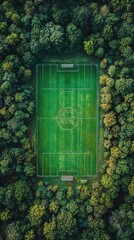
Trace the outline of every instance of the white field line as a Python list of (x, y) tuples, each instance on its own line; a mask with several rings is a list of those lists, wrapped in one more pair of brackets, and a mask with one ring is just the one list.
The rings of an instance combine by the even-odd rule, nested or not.
[(36, 160), (36, 174), (38, 174), (38, 68), (36, 65), (36, 134), (37, 138), (36, 143), (36, 157), (37, 155)]
[(99, 138), (98, 140), (99, 136), (99, 84), (97, 80), (99, 80), (98, 67), (98, 65), (96, 65), (96, 86), (97, 92), (96, 96), (97, 94), (96, 109), (96, 115), (97, 119), (96, 124), (96, 175), (98, 172), (98, 150)]
[[(60, 120), (61, 119), (68, 120), (68, 118), (55, 118), (57, 117), (49, 118), (44, 118), (40, 117), (36, 119), (41, 120), (57, 120), (55, 119)], [(95, 120), (98, 118), (78, 118), (80, 117), (76, 118), (75, 117), (71, 119), (85, 120)]]
[(93, 76), (92, 66), (90, 67), (91, 73), (91, 90), (92, 88)]
[(84, 68), (84, 90), (85, 88), (85, 65), (83, 66)]
[(72, 173), (70, 172), (74, 173), (75, 172), (78, 177), (78, 171), (74, 171), (76, 170), (72, 171), (72, 170), (66, 171), (62, 170), (64, 171), (60, 170), (62, 171), (58, 170), (57, 171), (57, 176), (61, 176), (58, 174), (62, 172), (69, 173), (67, 172)]
[(84, 155), (84, 176), (85, 174), (85, 153)]
[[(50, 173), (52, 172), (51, 165), (51, 155), (52, 157), (51, 153), (49, 156), (48, 154), (49, 160), (49, 176), (53, 175)], [(44, 154), (43, 155), (44, 157)]]
[(52, 91), (61, 90), (68, 91), (71, 90), (69, 91), (76, 90), (74, 91), (83, 90), (88, 91), (86, 90), (90, 91), (89, 90), (91, 91), (93, 89), (89, 88), (65, 88), (61, 87), (63, 88), (43, 88), (41, 89), (45, 91), (46, 90), (54, 90)]
[(51, 65), (49, 65), (49, 81), (50, 79), (49, 83), (50, 89), (51, 87), (51, 72), (52, 74), (51, 69)]
[(41, 80), (42, 90), (44, 88), (43, 83), (44, 83), (43, 78), (43, 67), (45, 66), (42, 66), (41, 69)]

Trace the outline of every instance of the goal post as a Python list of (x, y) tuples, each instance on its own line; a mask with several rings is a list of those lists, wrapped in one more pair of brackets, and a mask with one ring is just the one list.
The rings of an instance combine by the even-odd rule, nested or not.
[(57, 64), (57, 72), (71, 72), (69, 73), (74, 72), (74, 73), (77, 72), (78, 74), (79, 70), (79, 64), (65, 63), (61, 63), (63, 64)]
[(61, 68), (73, 68), (75, 66), (72, 64), (61, 64)]

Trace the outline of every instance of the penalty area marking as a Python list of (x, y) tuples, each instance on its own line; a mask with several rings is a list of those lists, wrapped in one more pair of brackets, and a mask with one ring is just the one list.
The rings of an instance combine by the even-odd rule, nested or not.
[[(60, 90), (64, 88), (62, 87), (63, 88), (59, 87), (60, 88), (51, 87), (52, 78), (52, 67), (57, 67), (57, 72), (67, 72), (65, 71), (58, 71), (58, 66), (60, 65), (56, 64), (37, 64), (37, 70), (39, 66), (40, 67), (43, 69), (41, 69), (42, 73), (41, 76), (42, 74), (41, 78), (42, 84), (42, 90)], [(79, 67), (82, 66), (83, 66), (84, 82), (84, 87), (82, 88), (65, 88), (66, 90), (64, 91), (72, 89), (71, 90), (71, 91), (74, 90), (88, 90), (88, 91), (92, 90), (92, 66), (96, 66), (95, 67), (97, 66), (93, 64), (75, 64), (78, 65), (78, 71), (66, 71), (69, 73), (70, 72), (80, 72)], [(49, 67), (49, 85), (50, 87), (44, 87), (43, 82), (44, 84), (43, 76), (43, 72), (44, 74), (43, 68), (44, 66)], [(87, 82), (85, 77), (86, 73), (85, 67), (88, 66), (90, 67), (91, 76), (89, 77), (90, 81), (90, 88), (85, 87), (86, 82)], [(69, 70), (69, 68), (67, 69)]]
[[(56, 153), (42, 153), (42, 164), (41, 164), (42, 166), (42, 175), (38, 174), (38, 176), (47, 177), (54, 177), (59, 176), (58, 173), (59, 172), (77, 172), (77, 177), (83, 177), (92, 176), (92, 162), (91, 158), (92, 156), (91, 152), (85, 153), (78, 153), (80, 152), (76, 153), (78, 152), (75, 153), (71, 151), (64, 151), (66, 152)], [(83, 163), (83, 169), (84, 173), (82, 175), (78, 175), (78, 172), (81, 172), (77, 170), (76, 169), (72, 170), (56, 170), (56, 173), (58, 174), (54, 175), (51, 174), (52, 170), (52, 162), (51, 155), (77, 155), (75, 156), (79, 155), (83, 155), (84, 158), (82, 159), (84, 160)], [(45, 167), (44, 164), (44, 155), (48, 155), (50, 156), (48, 162), (49, 160), (49, 175), (44, 175), (44, 170), (43, 168)], [(85, 156), (88, 155), (90, 156), (90, 171), (89, 175), (86, 175), (86, 166), (85, 162), (86, 160)], [(78, 170), (78, 159), (76, 162), (77, 166), (77, 168)]]

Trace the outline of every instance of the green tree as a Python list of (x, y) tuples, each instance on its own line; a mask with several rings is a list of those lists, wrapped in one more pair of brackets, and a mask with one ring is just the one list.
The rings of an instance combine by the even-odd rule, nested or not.
[(56, 221), (54, 216), (52, 216), (52, 220), (50, 222), (46, 222), (44, 225), (43, 233), (47, 240), (55, 240), (56, 236)]
[(50, 212), (57, 213), (59, 209), (59, 206), (58, 201), (51, 201), (50, 206), (49, 205)]
[(1, 160), (0, 163), (0, 169), (1, 177), (3, 175), (4, 176), (8, 174), (9, 172), (10, 174), (10, 160), (5, 158)]
[(35, 238), (34, 230), (29, 230), (26, 234), (25, 233), (24, 240), (34, 240)]
[(111, 65), (108, 70), (108, 73), (110, 77), (114, 77), (116, 74), (116, 70), (117, 72), (116, 67), (115, 65)]
[(112, 216), (110, 218), (110, 224), (113, 229), (115, 234), (115, 238), (123, 240), (124, 239), (131, 239), (131, 238), (133, 234), (134, 230), (132, 226), (132, 225), (134, 218), (133, 210), (132, 210), (131, 206), (127, 205), (128, 204), (124, 204), (119, 207), (119, 210), (116, 210), (112, 212)]
[(128, 94), (133, 93), (134, 89), (134, 82), (132, 78), (127, 79), (123, 78), (121, 78), (117, 80), (115, 84), (116, 89), (118, 93), (120, 93), (124, 96)]
[(77, 216), (78, 210), (79, 209), (78, 206), (77, 202), (73, 200), (72, 200), (68, 202), (66, 207), (69, 212), (73, 214), (71, 215), (73, 215)]
[(40, 31), (40, 37), (39, 42), (44, 46), (46, 50), (50, 49), (52, 47), (56, 49), (56, 50), (60, 50), (62, 47), (64, 39), (64, 33), (63, 29), (60, 25), (56, 25), (52, 22), (50, 22), (46, 24), (44, 28)]
[(32, 195), (30, 189), (25, 181), (20, 180), (16, 182), (15, 185), (15, 199), (17, 200), (18, 204), (22, 204), (20, 203), (27, 201), (25, 200), (30, 201), (31, 201), (32, 197)]
[(82, 33), (80, 29), (76, 27), (73, 23), (69, 23), (66, 28), (66, 34), (68, 41), (72, 48), (73, 47), (75, 47), (73, 46), (81, 42), (82, 37)]
[(104, 55), (104, 49), (101, 47), (99, 47), (95, 53), (96, 56), (100, 58)]
[(113, 36), (113, 27), (109, 24), (108, 24), (104, 26), (103, 33), (102, 33), (104, 37), (104, 39), (109, 40), (111, 40)]
[(132, 177), (131, 182), (129, 185), (128, 189), (129, 191), (129, 195), (133, 197), (134, 197), (134, 177)]
[(14, 33), (12, 33), (6, 37), (6, 39), (7, 43), (14, 46), (15, 45), (17, 45), (15, 44), (19, 42), (19, 38), (18, 34)]
[[(102, 109), (106, 111), (110, 109), (111, 109), (112, 97), (112, 96), (110, 92), (108, 93), (103, 93), (102, 91), (101, 98), (101, 105)], [(102, 90), (103, 92), (103, 89)]]
[(26, 13), (26, 15), (32, 15), (34, 12), (35, 8), (33, 2), (30, 0), (29, 0), (25, 2), (24, 9)]
[(2, 92), (7, 92), (7, 90), (9, 94), (11, 87), (11, 83), (9, 81), (5, 81), (1, 84), (0, 89)]
[(58, 24), (65, 26), (67, 23), (68, 22), (69, 22), (70, 17), (70, 13), (67, 5), (65, 8), (65, 5), (63, 3), (57, 2), (59, 3), (54, 3), (52, 6), (52, 16), (55, 23)]
[(8, 28), (7, 22), (1, 22), (0, 25), (0, 29), (1, 33), (6, 33), (7, 31), (7, 26)]
[(4, 62), (2, 66), (4, 72), (8, 71), (12, 71), (11, 70), (13, 66), (13, 63), (11, 62)]
[(89, 28), (90, 24), (90, 17), (91, 13), (90, 11), (90, 7), (88, 4), (87, 6), (81, 5), (82, 6), (78, 5), (77, 7), (73, 7), (72, 12), (72, 23), (76, 25), (78, 27), (79, 27), (85, 31), (87, 30), (87, 25)]
[(0, 220), (2, 221), (6, 221), (10, 219), (11, 218), (11, 214), (9, 210), (10, 209), (6, 209), (2, 211), (0, 211)]
[(19, 222), (13, 222), (9, 224), (8, 224), (5, 229), (5, 235), (7, 240), (12, 240), (16, 239), (17, 240), (21, 240), (22, 239), (19, 225)]
[(84, 44), (84, 49), (88, 55), (93, 55), (94, 52), (95, 50), (94, 44), (95, 45), (93, 41), (94, 40), (88, 40), (90, 41), (85, 41)]
[(35, 166), (31, 165), (33, 164), (27, 163), (26, 163), (24, 167), (24, 172), (26, 176), (33, 177), (35, 174)]
[(76, 230), (76, 218), (70, 213), (72, 212), (66, 211), (62, 209), (58, 214), (56, 219), (57, 227), (57, 228), (59, 239), (64, 239), (70, 236), (72, 236), (73, 232), (74, 234)]
[(104, 123), (106, 127), (110, 127), (116, 124), (116, 117), (114, 112), (112, 111), (108, 113), (107, 113), (104, 118)]
[(34, 204), (30, 209), (29, 214), (29, 218), (32, 226), (38, 226), (42, 223), (42, 219), (45, 214), (46, 214), (45, 208), (46, 207), (40, 204)]
[(127, 175), (129, 172), (129, 167), (127, 161), (123, 160), (119, 160), (121, 161), (118, 161), (116, 168), (116, 173), (120, 175)]

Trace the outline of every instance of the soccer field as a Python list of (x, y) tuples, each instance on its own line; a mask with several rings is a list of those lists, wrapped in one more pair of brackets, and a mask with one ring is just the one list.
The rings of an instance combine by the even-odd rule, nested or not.
[(97, 171), (98, 122), (98, 100), (97, 65), (86, 63), (64, 64), (66, 63), (47, 63), (43, 64), (38, 64), (36, 68), (36, 118), (37, 140), (37, 176), (44, 177), (52, 177), (64, 175), (71, 175), (81, 177), (86, 177), (96, 175)]

